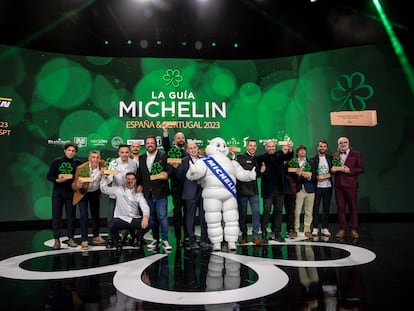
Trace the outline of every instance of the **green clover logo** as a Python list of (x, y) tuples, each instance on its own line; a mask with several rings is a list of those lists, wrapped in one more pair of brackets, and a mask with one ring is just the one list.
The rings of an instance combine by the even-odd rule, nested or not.
[(163, 80), (166, 82), (167, 86), (171, 84), (176, 88), (179, 87), (180, 83), (184, 80), (179, 70), (168, 69), (166, 73), (166, 74), (163, 75)]
[(304, 162), (301, 169), (302, 169), (303, 172), (311, 172), (311, 166), (309, 162)]
[(340, 156), (335, 156), (334, 158), (333, 156), (332, 165), (333, 166), (334, 166), (338, 167), (343, 166), (342, 160), (341, 160)]
[(73, 170), (73, 168), (69, 162), (62, 162), (62, 163), (59, 167), (58, 169), (61, 174), (71, 174)]
[(290, 138), (286, 133), (286, 131), (282, 130), (283, 131), (278, 131), (277, 135), (276, 136), (277, 141), (289, 141), (290, 139)]
[(317, 175), (324, 175), (329, 173), (329, 168), (327, 166), (323, 165), (321, 166), (317, 169)]
[(79, 168), (79, 176), (82, 177), (90, 177), (90, 169), (89, 165), (86, 165)]
[(333, 88), (331, 92), (331, 97), (335, 102), (342, 102), (336, 111), (339, 111), (344, 108), (347, 104), (351, 110), (355, 111), (357, 110), (362, 111), (366, 109), (366, 101), (372, 97), (374, 92), (372, 87), (365, 83), (365, 77), (361, 72), (356, 72), (349, 76), (344, 74), (339, 76), (336, 81), (337, 87)]
[(114, 162), (115, 158), (112, 158), (110, 157), (106, 159), (105, 162), (105, 167), (109, 167), (112, 161), (113, 161), (112, 165), (111, 165), (114, 169), (118, 164), (115, 160)]
[(151, 175), (155, 175), (160, 173), (164, 170), (163, 169), (162, 165), (158, 162), (154, 162), (151, 168)]
[(297, 160), (297, 158), (293, 158), (289, 160), (288, 163), (288, 167), (293, 168), (299, 168), (298, 158)]
[(180, 148), (172, 147), (174, 148), (171, 148), (168, 152), (168, 154), (167, 152), (169, 158), (181, 158), (182, 156), (182, 152)]

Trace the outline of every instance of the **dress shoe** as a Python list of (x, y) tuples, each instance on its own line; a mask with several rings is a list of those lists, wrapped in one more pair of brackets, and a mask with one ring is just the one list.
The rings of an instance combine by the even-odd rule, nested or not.
[(108, 249), (116, 247), (115, 246), (112, 240), (113, 239), (108, 239), (107, 243), (106, 244), (106, 248)]
[(77, 247), (78, 245), (74, 240), (73, 238), (70, 238), (67, 244), (69, 245), (67, 246), (73, 247)]
[(204, 249), (208, 249), (211, 248), (211, 244), (209, 242), (201, 241), (200, 243), (200, 247)]
[(54, 244), (52, 248), (55, 250), (61, 249), (60, 248), (61, 246), (60, 241), (59, 239), (55, 239), (55, 240)]
[(261, 244), (261, 240), (257, 237), (253, 237), (252, 242), (255, 244), (253, 245), (257, 245), (260, 246)]
[(193, 250), (199, 249), (200, 247), (197, 242), (194, 242), (190, 244), (190, 249)]
[(279, 234), (281, 233), (277, 233), (276, 232), (272, 233), (272, 234), (270, 238), (270, 240), (273, 240), (277, 242), (281, 242), (281, 243), (285, 242), (285, 239)]
[(182, 248), (184, 246), (184, 242), (182, 240), (178, 239), (176, 241), (176, 247), (178, 248)]
[(88, 250), (89, 246), (88, 248), (88, 241), (82, 241), (81, 245), (81, 249), (84, 250)]
[(106, 244), (106, 241), (100, 236), (96, 236), (98, 237), (93, 237), (92, 241), (94, 245), (102, 245)]
[(329, 237), (331, 236), (331, 234), (328, 229), (329, 228), (324, 228), (321, 230), (321, 234), (324, 236)]
[(351, 230), (351, 237), (354, 239), (358, 239), (359, 237), (359, 233), (355, 230)]
[(138, 240), (136, 237), (133, 241), (132, 247), (133, 246), (135, 248), (136, 248), (140, 249), (141, 247), (141, 240)]
[(312, 233), (310, 231), (306, 231), (305, 230), (304, 235), (306, 238), (311, 238), (312, 237)]
[(242, 236), (241, 241), (240, 239), (240, 244), (246, 244), (247, 242), (247, 236)]
[(292, 239), (298, 236), (297, 235), (297, 233), (295, 237), (295, 231), (291, 230), (289, 230), (288, 235), (288, 237)]
[(342, 238), (345, 237), (346, 233), (345, 234), (345, 230), (341, 230), (343, 229), (339, 230), (336, 234), (337, 239), (338, 238)]

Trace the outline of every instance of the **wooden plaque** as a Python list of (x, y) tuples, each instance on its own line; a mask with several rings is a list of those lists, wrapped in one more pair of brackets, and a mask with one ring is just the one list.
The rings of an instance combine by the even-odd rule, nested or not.
[(60, 179), (62, 178), (66, 180), (74, 178), (73, 177), (73, 175), (71, 174), (59, 174), (58, 177)]
[(231, 150), (234, 152), (241, 152), (241, 148), (239, 147), (228, 147), (233, 149)]
[(150, 175), (150, 180), (155, 180), (162, 179), (164, 178), (164, 174), (163, 173), (159, 173), (159, 174)]
[(89, 182), (87, 183), (93, 182), (93, 177), (79, 177), (79, 181), (81, 181), (82, 183), (86, 182), (84, 183)]
[(171, 165), (176, 164), (180, 164), (182, 163), (182, 159), (180, 158), (167, 158), (167, 163)]
[(288, 172), (294, 173), (298, 171), (300, 169), (298, 168), (289, 167), (288, 170)]
[(332, 112), (330, 113), (331, 125), (354, 126), (377, 126), (377, 114), (376, 110), (365, 110), (363, 111), (348, 111)]
[(174, 128), (178, 127), (178, 122), (176, 121), (164, 121), (168, 128)]
[(118, 173), (118, 171), (113, 169), (104, 169), (103, 172), (105, 175), (114, 175)]
[(334, 172), (341, 171), (345, 168), (342, 166), (332, 166), (331, 171)]
[(288, 145), (289, 141), (279, 141), (277, 142), (278, 146), (284, 146)]

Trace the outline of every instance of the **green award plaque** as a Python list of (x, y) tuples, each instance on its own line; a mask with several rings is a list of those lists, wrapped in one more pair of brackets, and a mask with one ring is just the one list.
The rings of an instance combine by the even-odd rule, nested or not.
[(94, 178), (90, 177), (90, 169), (89, 165), (85, 165), (81, 167), (80, 167), (78, 172), (79, 174), (79, 180), (82, 182), (92, 182)]

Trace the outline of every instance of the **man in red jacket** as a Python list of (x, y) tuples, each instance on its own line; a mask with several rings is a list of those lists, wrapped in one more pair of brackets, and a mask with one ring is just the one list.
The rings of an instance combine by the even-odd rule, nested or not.
[(350, 236), (355, 239), (359, 238), (359, 234), (357, 230), (358, 222), (357, 197), (358, 187), (358, 175), (365, 171), (361, 153), (350, 148), (348, 137), (340, 137), (338, 140), (338, 151), (331, 156), (341, 158), (342, 167), (331, 172), (335, 173), (335, 197), (337, 206), (339, 230), (335, 237), (341, 238), (345, 237), (347, 224), (346, 213), (346, 206), (348, 206), (350, 215), (349, 220), (349, 227), (351, 231)]

